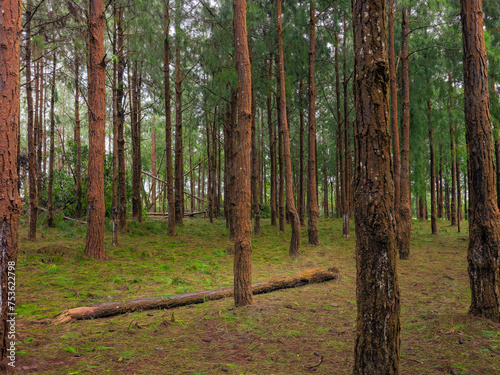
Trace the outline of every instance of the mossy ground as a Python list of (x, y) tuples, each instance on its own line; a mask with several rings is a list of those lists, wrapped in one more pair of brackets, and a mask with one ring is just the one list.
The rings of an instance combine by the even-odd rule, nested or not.
[[(223, 220), (211, 224), (202, 219), (187, 219), (174, 238), (166, 237), (166, 224), (158, 222), (130, 223), (128, 232), (120, 236), (120, 247), (112, 248), (109, 230), (106, 234), (107, 262), (87, 260), (83, 254), (85, 227), (62, 221), (56, 229), (41, 228), (37, 243), (26, 241), (26, 222), (21, 225), (19, 262), (17, 268), (17, 374), (224, 374), (351, 374), (352, 370), (356, 316), (354, 238), (342, 238), (342, 220), (324, 219), (320, 221), (320, 247), (307, 246), (307, 230), (303, 227), (301, 256), (293, 261), (288, 256), (290, 229), (283, 235), (263, 219), (263, 235), (253, 239), (253, 279), (258, 282), (274, 275), (292, 274), (308, 268), (337, 266), (341, 273), (341, 280), (255, 296), (255, 305), (235, 309), (232, 298), (162, 311), (147, 311), (108, 318), (62, 325), (51, 324), (51, 319), (64, 309), (101, 302), (148, 296), (157, 296), (232, 286), (232, 266), (231, 245)], [(468, 232), (459, 233), (445, 221), (439, 223), (440, 235), (430, 236), (430, 222), (415, 221), (412, 239), (411, 261), (398, 261), (402, 304), (401, 374), (500, 374), (500, 324), (467, 315), (470, 297), (466, 257)]]

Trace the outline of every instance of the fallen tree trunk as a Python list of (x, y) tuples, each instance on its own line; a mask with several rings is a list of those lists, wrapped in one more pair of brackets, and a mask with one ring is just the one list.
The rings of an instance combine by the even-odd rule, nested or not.
[[(122, 302), (112, 302), (102, 303), (90, 306), (78, 307), (66, 310), (56, 316), (54, 320), (56, 324), (63, 323), (68, 323), (77, 320), (82, 320), (106, 317), (122, 314), (130, 312), (157, 309), (168, 309), (181, 306), (202, 303), (208, 301), (221, 299), (234, 296), (234, 287), (229, 287), (213, 290), (180, 294), (167, 297), (150, 297), (127, 300)], [(294, 275), (273, 277), (265, 281), (254, 283), (252, 286), (252, 291), (254, 295), (259, 294), (268, 293), (276, 290), (297, 287), (313, 283), (319, 283), (337, 279), (340, 277), (337, 269), (332, 268), (327, 271), (316, 269), (306, 270)]]

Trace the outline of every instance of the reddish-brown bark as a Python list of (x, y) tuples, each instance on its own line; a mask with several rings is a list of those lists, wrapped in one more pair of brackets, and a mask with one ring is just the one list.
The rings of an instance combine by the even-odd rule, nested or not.
[(496, 322), (500, 322), (500, 271), (499, 264), (500, 228), (500, 213), (497, 205), (492, 138), (492, 128), (489, 105), (488, 75), (487, 58), (483, 28), (482, 0), (461, 0), (461, 13), (463, 36), (463, 45), (464, 53), (463, 58), (465, 98), (464, 100), (467, 148), (469, 157), (468, 161), (469, 181), (470, 188), (468, 268), (471, 290), (471, 304), (469, 312), (473, 315), (488, 318)]
[(315, 48), (316, 26), (316, 17), (314, 0), (310, 1), (310, 17), (309, 24), (310, 28), (309, 61), (309, 91), (308, 89), (309, 103), (308, 119), (309, 121), (308, 143), (307, 180), (307, 202), (308, 224), (308, 243), (314, 245), (320, 245), (318, 230), (318, 222), (319, 214), (318, 201), (316, 191), (317, 180), (316, 167), (316, 115), (315, 117), (316, 106), (315, 71)]
[(18, 252), (18, 224), (20, 216), (21, 204), (18, 188), (18, 179), (17, 166), (19, 127), (20, 86), (19, 81), (20, 77), (19, 70), (20, 53), (22, 1), (2, 1), (2, 23), (0, 23), (0, 44), (2, 48), (0, 55), (0, 281), (0, 372), (7, 373), (8, 369), (14, 370), (8, 363), (13, 361), (7, 357), (16, 353), (9, 352), (11, 340), (8, 334), (11, 326), (7, 319), (12, 319), (13, 315), (8, 315), (16, 312), (9, 298), (9, 271), (15, 270)]
[(167, 233), (170, 237), (175, 235), (175, 202), (173, 176), (172, 143), (171, 103), (170, 82), (170, 43), (169, 28), (170, 24), (169, 5), (169, 1), (167, 0), (165, 5), (164, 16), (164, 58), (163, 62), (164, 78), (165, 113), (165, 136), (166, 164), (165, 169), (167, 185), (166, 190), (166, 195), (168, 203), (168, 224)]
[(55, 78), (56, 72), (56, 55), (54, 52), (53, 59), (52, 79), (51, 86), (50, 116), (50, 140), (49, 163), (49, 174), (47, 191), (48, 207), (48, 227), (55, 227), (54, 220), (53, 197), (54, 170), (55, 154), (55, 100), (56, 82)]
[(401, 157), (400, 180), (400, 206), (397, 235), (398, 237), (398, 245), (399, 255), (401, 259), (409, 259), (410, 253), (411, 228), (412, 224), (412, 214), (410, 190), (410, 173), (409, 160), (410, 138), (410, 107), (409, 84), (408, 38), (409, 28), (408, 15), (409, 11), (408, 7), (404, 7), (402, 11), (402, 33), (401, 56), (401, 80), (402, 102), (401, 135)]
[(438, 234), (437, 219), (436, 189), (435, 162), (434, 134), (433, 129), (432, 104), (430, 98), (427, 103), (428, 107), (429, 132), (430, 154), (430, 167), (431, 171), (430, 175), (431, 195), (431, 234)]
[(280, 99), (280, 105), (279, 110), (281, 114), (280, 119), (280, 132), (282, 136), (283, 152), (285, 168), (286, 188), (286, 207), (288, 216), (290, 220), (292, 232), (289, 250), (289, 255), (293, 257), (300, 255), (299, 249), (301, 233), (300, 230), (300, 220), (295, 206), (293, 190), (292, 172), (290, 146), (290, 140), (287, 117), (286, 108), (285, 75), (284, 69), (283, 46), (283, 32), (281, 16), (281, 0), (276, 0), (277, 28), (278, 60)]
[(400, 340), (400, 299), (396, 263), (397, 257), (394, 212), (393, 206), (394, 190), (391, 168), (390, 128), (388, 114), (388, 86), (386, 39), (385, 0), (353, 0), (354, 53), (355, 58), (354, 85), (356, 117), (355, 130), (357, 176), (356, 180), (355, 199), (356, 254), (357, 264), (357, 331), (354, 358), (354, 374), (399, 374)]
[(251, 220), (251, 159), (252, 93), (251, 69), (248, 46), (246, 22), (246, 0), (234, 0), (234, 39), (236, 58), (236, 68), (238, 75), (238, 145), (236, 152), (236, 164), (238, 172), (236, 176), (234, 196), (235, 200), (234, 217), (234, 297), (236, 306), (243, 306), (253, 303), (253, 299), (251, 286), (252, 272)]
[(105, 102), (106, 96), (105, 75), (104, 32), (104, 7), (103, 0), (89, 0), (89, 17), (88, 21), (89, 33), (88, 47), (89, 51), (89, 92), (88, 96), (89, 110), (89, 149), (88, 172), (87, 207), (87, 231), (85, 251), (86, 255), (95, 259), (105, 259), (104, 242), (104, 220), (105, 216), (104, 195), (104, 165), (105, 143)]

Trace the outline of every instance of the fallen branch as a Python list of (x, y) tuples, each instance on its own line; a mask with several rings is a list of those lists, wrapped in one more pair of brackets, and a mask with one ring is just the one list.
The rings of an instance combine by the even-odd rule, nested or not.
[[(75, 222), (80, 224), (87, 225), (87, 222), (85, 221), (78, 220), (70, 217), (64, 216), (63, 215), (63, 219), (66, 220)], [(43, 211), (47, 211), (48, 210), (42, 207), (38, 207), (38, 209)]]
[[(127, 300), (122, 302), (109, 302), (88, 306), (78, 307), (66, 310), (55, 317), (54, 321), (56, 324), (63, 323), (67, 323), (78, 320), (92, 319), (113, 316), (130, 312), (137, 311), (157, 309), (168, 309), (181, 306), (202, 303), (208, 301), (232, 297), (234, 293), (233, 287), (230, 287), (213, 290), (180, 294), (167, 297), (150, 297)], [(301, 286), (313, 283), (319, 283), (331, 280), (338, 279), (339, 275), (337, 269), (331, 269), (332, 272), (318, 269), (312, 269), (303, 271), (295, 275), (273, 277), (265, 281), (254, 283), (252, 286), (253, 295), (267, 293), (277, 290)]]

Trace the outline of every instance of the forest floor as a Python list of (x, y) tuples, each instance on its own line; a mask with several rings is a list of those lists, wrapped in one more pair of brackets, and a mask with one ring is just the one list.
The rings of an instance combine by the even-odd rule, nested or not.
[[(223, 219), (211, 224), (202, 219), (187, 219), (174, 238), (166, 237), (166, 222), (129, 223), (129, 232), (120, 236), (120, 247), (112, 248), (109, 227), (106, 233), (107, 261), (86, 260), (83, 253), (86, 228), (71, 222), (60, 222), (56, 229), (41, 227), (37, 243), (26, 241), (27, 227), (25, 220), (21, 225), (19, 259), (16, 272), (17, 290), (17, 350), (16, 369), (18, 374), (173, 374), (352, 374), (356, 316), (354, 234), (354, 224), (351, 238), (342, 238), (342, 220), (320, 219), (320, 247), (307, 246), (307, 227), (302, 230), (301, 256), (293, 261), (288, 255), (290, 229), (284, 234), (278, 233), (268, 219), (262, 222), (263, 235), (253, 238), (253, 281), (262, 281), (274, 275), (294, 274), (303, 269), (337, 267), (342, 274), (339, 280), (255, 296), (255, 305), (236, 309), (232, 298), (172, 309), (136, 312), (114, 317), (56, 325), (51, 320), (66, 308), (139, 297), (159, 296), (232, 286), (232, 266), (231, 245)], [(440, 235), (430, 236), (430, 222), (414, 221), (411, 260), (398, 262), (402, 309), (401, 326), (401, 374), (500, 374), (500, 324), (467, 315), (470, 299), (466, 257), (468, 232), (465, 228), (459, 233), (445, 221), (439, 223)]]

